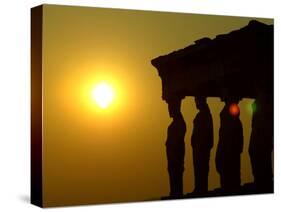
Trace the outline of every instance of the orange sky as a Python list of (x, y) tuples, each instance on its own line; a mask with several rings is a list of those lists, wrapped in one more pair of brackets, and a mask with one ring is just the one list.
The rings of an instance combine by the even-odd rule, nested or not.
[[(43, 138), (43, 196), (46, 206), (145, 200), (158, 198), (168, 194), (169, 188), (165, 150), (166, 130), (171, 120), (168, 115), (167, 105), (161, 98), (161, 81), (156, 70), (150, 63), (151, 59), (189, 45), (194, 41), (203, 37), (213, 38), (218, 34), (226, 33), (244, 26), (253, 18), (229, 17), (141, 11), (44, 5), (43, 12), (43, 128), (44, 133)], [(185, 192), (193, 191), (193, 172), (190, 139), (192, 128), (192, 122), (197, 112), (194, 101), (192, 97), (186, 97), (182, 106), (182, 112), (187, 124), (184, 187)], [(244, 100), (240, 102), (241, 120), (243, 124), (245, 143), (242, 158), (242, 183), (248, 182), (252, 180), (249, 158), (247, 152), (251, 121), (251, 114), (250, 105), (253, 100)], [(214, 162), (215, 150), (218, 138), (219, 120), (219, 114), (224, 104), (217, 98), (209, 98), (208, 101), (214, 121), (215, 146), (211, 153), (209, 185), (209, 190), (219, 186), (219, 179), (215, 169)], [(93, 102), (91, 98), (92, 88), (101, 81), (106, 81), (114, 88), (116, 98), (107, 110), (100, 110)], [(274, 20), (268, 19), (256, 19), (265, 23), (272, 24)]]

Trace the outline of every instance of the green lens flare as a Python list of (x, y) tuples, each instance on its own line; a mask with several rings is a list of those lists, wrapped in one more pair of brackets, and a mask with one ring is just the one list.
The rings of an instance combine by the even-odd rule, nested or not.
[(257, 109), (257, 106), (256, 102), (253, 102), (251, 106), (252, 112), (255, 113)]

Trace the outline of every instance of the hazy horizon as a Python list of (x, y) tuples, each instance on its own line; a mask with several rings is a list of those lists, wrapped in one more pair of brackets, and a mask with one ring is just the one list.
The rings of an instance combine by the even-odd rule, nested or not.
[[(224, 34), (245, 26), (253, 19), (269, 24), (273, 24), (273, 19), (269, 19), (160, 12), (81, 7), (48, 5), (44, 5), (43, 10), (43, 198), (46, 206), (147, 200), (169, 195), (169, 185), (165, 147), (167, 128), (171, 121), (166, 103), (161, 99), (162, 94), (161, 81), (156, 69), (150, 63), (151, 59), (185, 47), (204, 37), (214, 38), (217, 34)], [(182, 111), (187, 127), (185, 139), (186, 147), (184, 181), (184, 193), (191, 192), (194, 187), (193, 167), (190, 140), (194, 118), (197, 112), (193, 97), (186, 97), (182, 104)], [(243, 184), (253, 180), (248, 152), (249, 137), (251, 130), (251, 99), (243, 99), (239, 104), (244, 133), (244, 148), (241, 160), (241, 176)], [(208, 98), (208, 103), (212, 114), (214, 126), (214, 147), (211, 152), (209, 180), (209, 190), (219, 187), (219, 177), (216, 171), (214, 159), (218, 138), (219, 114), (224, 105), (219, 98)], [(91, 99), (91, 91), (100, 81), (107, 81), (112, 87), (116, 95), (111, 105), (102, 111)]]

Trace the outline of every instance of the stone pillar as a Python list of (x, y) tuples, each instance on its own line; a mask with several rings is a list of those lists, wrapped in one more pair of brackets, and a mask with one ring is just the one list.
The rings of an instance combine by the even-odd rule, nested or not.
[(171, 124), (169, 125), (167, 133), (166, 150), (167, 156), (168, 168), (170, 187), (170, 198), (179, 198), (183, 196), (183, 178), (184, 166), (185, 144), (184, 139), (186, 131), (186, 125), (180, 110), (181, 106), (181, 98), (174, 98), (167, 101), (168, 105), (169, 113), (170, 116), (173, 120)]

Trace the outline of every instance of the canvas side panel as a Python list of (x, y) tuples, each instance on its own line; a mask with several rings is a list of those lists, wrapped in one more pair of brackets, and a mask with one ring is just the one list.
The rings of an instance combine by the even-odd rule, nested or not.
[(39, 6), (31, 9), (31, 203), (36, 205), (42, 207), (42, 20), (43, 6)]

